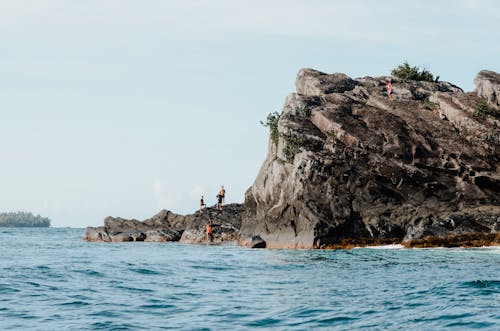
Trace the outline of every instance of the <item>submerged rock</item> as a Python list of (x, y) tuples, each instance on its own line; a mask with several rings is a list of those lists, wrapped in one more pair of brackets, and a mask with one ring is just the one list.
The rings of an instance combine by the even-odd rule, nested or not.
[[(253, 185), (246, 192), (244, 205), (227, 205), (222, 212), (209, 208), (191, 215), (178, 215), (165, 210), (142, 222), (110, 217), (105, 219), (104, 227), (86, 229), (84, 239), (90, 241), (176, 241), (188, 243), (205, 243), (205, 227), (209, 218), (213, 219), (213, 242), (218, 243), (237, 241), (247, 247), (285, 248), (346, 248), (355, 246), (403, 243), (407, 247), (492, 245), (500, 243), (500, 173), (498, 167), (500, 160), (500, 129), (498, 99), (499, 73), (481, 71), (476, 78), (476, 92), (465, 93), (455, 85), (445, 82), (400, 81), (392, 76), (395, 100), (390, 103), (385, 90), (385, 82), (389, 77), (366, 77), (353, 79), (343, 74), (327, 74), (311, 69), (301, 69), (296, 80), (297, 92), (287, 96), (278, 123), (278, 141), (269, 140), (268, 154)], [(477, 110), (483, 97), (488, 100), (488, 113), (478, 117)]]

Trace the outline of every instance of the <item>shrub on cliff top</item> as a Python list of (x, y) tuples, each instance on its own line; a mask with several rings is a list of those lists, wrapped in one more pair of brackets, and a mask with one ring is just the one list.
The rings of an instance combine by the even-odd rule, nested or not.
[(396, 77), (400, 78), (404, 81), (410, 80), (421, 81), (427, 81), (432, 82), (434, 81), (434, 77), (432, 73), (426, 69), (421, 69), (416, 66), (410, 66), (407, 61), (392, 70), (391, 74)]

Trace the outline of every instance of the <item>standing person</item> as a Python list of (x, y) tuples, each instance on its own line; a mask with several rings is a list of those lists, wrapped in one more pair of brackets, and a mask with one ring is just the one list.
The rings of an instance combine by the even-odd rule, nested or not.
[(209, 220), (206, 226), (206, 232), (205, 230), (206, 236), (206, 240), (207, 242), (211, 242), (212, 240), (212, 231), (211, 220)]
[(215, 197), (217, 198), (217, 203), (216, 205), (218, 210), (222, 210), (222, 199), (223, 199), (221, 194), (219, 194)]
[(387, 80), (386, 82), (386, 86), (387, 92), (389, 99), (391, 102), (394, 101), (393, 93), (394, 94), (392, 83), (390, 80)]
[(203, 194), (200, 199), (200, 211), (204, 208), (206, 208), (206, 204), (204, 203), (204, 199)]
[(219, 193), (222, 197), (222, 201), (224, 204), (225, 200), (225, 189), (223, 185), (222, 184), (221, 189)]

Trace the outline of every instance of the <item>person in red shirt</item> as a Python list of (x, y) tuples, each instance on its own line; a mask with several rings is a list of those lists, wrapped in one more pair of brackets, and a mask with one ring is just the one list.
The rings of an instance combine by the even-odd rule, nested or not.
[(212, 230), (211, 221), (210, 219), (206, 226), (206, 240), (207, 242), (211, 242), (212, 240)]
[(386, 85), (387, 92), (389, 99), (391, 102), (394, 101), (393, 93), (394, 94), (392, 83), (390, 80), (387, 80)]

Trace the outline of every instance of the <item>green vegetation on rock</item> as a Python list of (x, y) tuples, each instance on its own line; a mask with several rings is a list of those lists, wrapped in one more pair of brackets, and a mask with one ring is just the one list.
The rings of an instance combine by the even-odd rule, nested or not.
[(298, 113), (302, 115), (302, 116), (306, 118), (310, 118), (312, 112), (309, 106), (305, 105), (301, 105), (301, 106), (297, 108)]
[(7, 213), (0, 213), (0, 227), (50, 227), (50, 219), (37, 215), (27, 212), (11, 212)]
[(272, 140), (277, 147), (279, 139), (278, 122), (280, 118), (280, 114), (277, 112), (273, 112), (275, 113), (269, 113), (267, 117), (266, 122), (260, 121), (261, 124), (266, 127), (269, 127)]
[(420, 68), (416, 66), (410, 66), (407, 61), (392, 70), (391, 74), (396, 77), (400, 78), (404, 81), (412, 80), (419, 81), (427, 81), (432, 82), (434, 81), (434, 77), (432, 73), (426, 69), (419, 70)]
[(484, 98), (482, 98), (477, 102), (474, 114), (474, 116), (479, 118), (484, 119), (490, 114), (490, 111), (487, 100)]
[(300, 152), (301, 147), (303, 147), (307, 141), (305, 137), (301, 137), (293, 134), (290, 132), (288, 133), (283, 135), (283, 137), (285, 141), (285, 146), (283, 150), (283, 152), (286, 157), (288, 161), (292, 160), (295, 155)]
[(434, 102), (430, 101), (430, 100), (428, 97), (424, 99), (424, 105), (427, 109), (432, 110), (434, 110), (438, 108), (438, 104)]

